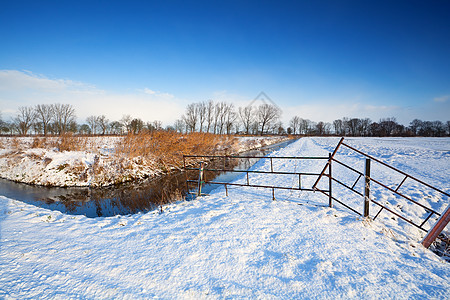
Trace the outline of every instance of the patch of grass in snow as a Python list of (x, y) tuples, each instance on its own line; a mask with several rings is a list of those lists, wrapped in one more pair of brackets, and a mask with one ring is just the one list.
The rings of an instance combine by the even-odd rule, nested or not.
[(68, 163), (63, 163), (65, 164), (62, 164), (57, 167), (57, 171), (59, 172), (63, 170), (70, 165), (66, 164)]
[(48, 139), (45, 137), (35, 137), (33, 140), (32, 145), (31, 143), (31, 148), (46, 148), (48, 145)]
[(169, 170), (181, 166), (183, 162), (182, 159), (183, 154), (189, 154), (206, 155), (218, 153), (224, 154), (231, 150), (231, 146), (235, 140), (231, 137), (223, 135), (217, 135), (206, 133), (192, 133), (184, 135), (173, 131), (155, 131), (151, 132), (146, 132), (134, 135), (129, 135), (119, 142), (116, 152), (130, 158), (142, 157), (156, 160), (157, 164), (164, 170)]

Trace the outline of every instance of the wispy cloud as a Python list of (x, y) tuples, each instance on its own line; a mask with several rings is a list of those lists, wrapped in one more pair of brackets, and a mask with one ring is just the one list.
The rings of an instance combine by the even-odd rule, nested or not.
[(36, 74), (29, 71), (5, 70), (0, 70), (0, 91), (18, 91), (26, 89), (31, 89), (35, 90), (55, 92), (63, 90), (78, 89), (90, 89), (95, 87), (79, 82), (70, 80), (60, 79), (50, 79), (42, 75)]
[(436, 102), (448, 102), (446, 101), (450, 100), (450, 95), (443, 95), (445, 96), (435, 97), (434, 100)]
[(0, 107), (3, 117), (13, 116), (19, 106), (33, 106), (37, 104), (62, 103), (72, 104), (77, 111), (77, 115), (81, 122), (89, 115), (105, 115), (111, 120), (118, 120), (125, 114), (140, 118), (146, 121), (159, 120), (166, 124), (171, 124), (176, 119), (180, 117), (184, 110), (185, 102), (169, 93), (155, 91), (149, 88), (144, 88), (131, 93), (121, 94), (100, 89), (92, 85), (66, 79), (53, 79), (27, 71), (7, 70), (0, 70)]

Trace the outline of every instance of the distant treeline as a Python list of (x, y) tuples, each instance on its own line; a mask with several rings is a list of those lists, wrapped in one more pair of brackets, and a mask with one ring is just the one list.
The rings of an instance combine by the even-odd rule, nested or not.
[(378, 122), (374, 122), (368, 118), (344, 118), (335, 120), (331, 123), (320, 121), (316, 122), (296, 116), (291, 119), (286, 128), (280, 120), (282, 111), (276, 106), (271, 104), (262, 104), (258, 106), (235, 107), (233, 103), (222, 102), (216, 102), (209, 100), (188, 105), (184, 114), (174, 124), (163, 128), (161, 121), (149, 121), (145, 122), (141, 119), (125, 115), (119, 120), (111, 121), (104, 115), (87, 117), (84, 124), (77, 124), (75, 110), (71, 104), (42, 104), (31, 107), (19, 107), (17, 115), (9, 121), (3, 121), (0, 114), (0, 133), (4, 135), (61, 135), (67, 133), (90, 135), (112, 135), (137, 134), (146, 131), (165, 130), (183, 133), (199, 132), (219, 134), (242, 134), (263, 135), (267, 134), (284, 135), (327, 135), (350, 136), (420, 136), (437, 137), (450, 136), (450, 122), (414, 120), (407, 126), (398, 123), (394, 117), (382, 118)]

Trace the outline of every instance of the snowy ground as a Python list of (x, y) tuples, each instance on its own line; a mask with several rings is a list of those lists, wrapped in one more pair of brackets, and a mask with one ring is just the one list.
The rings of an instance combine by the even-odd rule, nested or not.
[[(89, 137), (84, 151), (60, 151), (56, 148), (32, 147), (34, 138), (26, 137), (18, 138), (0, 137), (0, 177), (24, 183), (51, 186), (105, 186), (153, 176), (163, 173), (156, 162), (158, 158), (152, 159), (137, 157), (132, 158), (116, 153), (115, 148), (122, 137)], [(287, 138), (274, 136), (272, 137), (238, 137), (238, 143), (234, 143), (230, 138), (231, 151), (236, 153), (280, 142)]]
[[(244, 298), (297, 299), (307, 298), (346, 299), (387, 299), (450, 299), (450, 265), (420, 244), (420, 234), (395, 220), (383, 217), (375, 221), (365, 220), (339, 206), (332, 209), (325, 207), (328, 198), (317, 193), (276, 192), (277, 201), (272, 201), (272, 191), (248, 188), (230, 189), (228, 198), (221, 187), (211, 194), (188, 202), (179, 202), (166, 206), (162, 212), (92, 219), (81, 216), (73, 216), (28, 205), (16, 200), (0, 197), (0, 298), (48, 298), (67, 299), (71, 298), (122, 299), (166, 298), (191, 299)], [(348, 143), (392, 163), (448, 192), (448, 179), (450, 139), (348, 139)], [(334, 138), (304, 138), (270, 155), (275, 156), (327, 155), (339, 141)], [(274, 170), (321, 169), (324, 165), (274, 159)], [(448, 205), (448, 201), (429, 196), (424, 200), (440, 211)], [(282, 177), (273, 177), (268, 180), (277, 185), (295, 185), (295, 180)], [(344, 151), (339, 158), (358, 164), (361, 158)], [(358, 207), (361, 203), (361, 199), (344, 195), (343, 199)], [(267, 184), (267, 177), (256, 175), (250, 179), (254, 183)], [(398, 200), (376, 191), (374, 197), (380, 198), (402, 204)], [(333, 173), (349, 180), (351, 176), (335, 167)], [(262, 161), (253, 168), (266, 169), (268, 163)], [(419, 193), (414, 186), (407, 186), (408, 192)], [(380, 179), (390, 179), (389, 175), (382, 173)], [(416, 216), (424, 212), (412, 211)]]

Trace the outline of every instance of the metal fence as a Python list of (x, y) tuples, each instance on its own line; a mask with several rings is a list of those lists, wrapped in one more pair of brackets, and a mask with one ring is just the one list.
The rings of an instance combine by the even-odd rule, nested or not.
[[(406, 181), (410, 180), (420, 185), (428, 188), (445, 197), (450, 198), (449, 194), (428, 184), (357, 149), (345, 143), (342, 137), (333, 152), (326, 157), (276, 157), (254, 156), (219, 156), (197, 155), (184, 155), (184, 168), (188, 171), (197, 171), (198, 179), (190, 179), (186, 171), (186, 184), (188, 191), (193, 183), (196, 187), (198, 196), (202, 194), (202, 186), (206, 184), (223, 185), (228, 197), (228, 186), (235, 186), (272, 189), (272, 199), (275, 200), (275, 189), (313, 192), (317, 191), (327, 196), (329, 208), (333, 206), (333, 202), (336, 202), (357, 214), (364, 217), (370, 217), (370, 202), (381, 208), (373, 217), (374, 221), (383, 210), (392, 214), (411, 225), (423, 231), (428, 233), (422, 243), (427, 249), (438, 236), (449, 222), (450, 218), (450, 205), (442, 214), (430, 207), (419, 202), (399, 191)], [(371, 196), (371, 185), (377, 185), (393, 194), (405, 199), (411, 203), (424, 209), (429, 214), (418, 222), (410, 219), (406, 215), (394, 210)], [(320, 173), (310, 172), (290, 172), (274, 170), (273, 160), (303, 160), (326, 161), (324, 167)], [(292, 187), (257, 184), (251, 182), (249, 177), (251, 173), (264, 174), (293, 175), (298, 177), (298, 186)], [(380, 164), (395, 173), (405, 177), (393, 188), (371, 176), (371, 163)], [(364, 203), (362, 213), (333, 195), (333, 181), (361, 197)], [(255, 159), (270, 160), (270, 171), (250, 170), (234, 170), (226, 160)], [(359, 171), (355, 168), (335, 158), (336, 154), (341, 147), (346, 147), (365, 158), (365, 165), (364, 172)], [(226, 172), (245, 173), (245, 183), (231, 182), (221, 182), (207, 179), (207, 172), (219, 173)], [(354, 183), (350, 185), (332, 175), (332, 167), (334, 163), (355, 173), (357, 177)], [(311, 187), (301, 185), (303, 176), (313, 176), (318, 177)], [(428, 230), (424, 226), (432, 216), (439, 218), (435, 225)], [(355, 188), (360, 180), (364, 180), (364, 192), (359, 191)], [(325, 188), (318, 186), (325, 176)], [(199, 163), (199, 168), (193, 167), (193, 162)]]
[[(223, 185), (225, 189), (228, 197), (228, 186), (234, 186), (260, 188), (272, 189), (272, 197), (275, 201), (275, 190), (287, 190), (306, 191), (315, 192), (313, 188), (302, 185), (302, 177), (309, 176), (318, 177), (321, 173), (315, 172), (290, 172), (274, 170), (274, 166), (273, 162), (276, 160), (315, 160), (320, 161), (329, 160), (329, 157), (276, 157), (254, 156), (222, 156), (200, 155), (184, 155), (184, 169), (188, 171), (198, 171), (198, 179), (189, 179), (187, 174), (186, 179), (187, 188), (189, 191), (189, 185), (194, 184), (197, 189), (197, 195), (202, 194), (202, 188), (204, 184)], [(250, 180), (249, 174), (261, 174), (292, 175), (297, 177), (298, 181), (296, 187), (290, 187), (273, 185), (253, 184)], [(234, 169), (229, 163), (230, 160), (240, 160), (244, 159), (270, 160), (270, 171), (252, 170), (247, 169), (245, 170)], [(212, 180), (208, 180), (207, 172), (220, 173), (226, 172), (241, 173), (245, 173), (245, 183), (227, 182), (220, 182)], [(328, 189), (321, 191), (327, 194), (331, 202), (331, 179), (328, 182)], [(193, 159), (194, 161), (198, 161), (199, 167), (193, 167), (187, 164), (187, 159)]]

